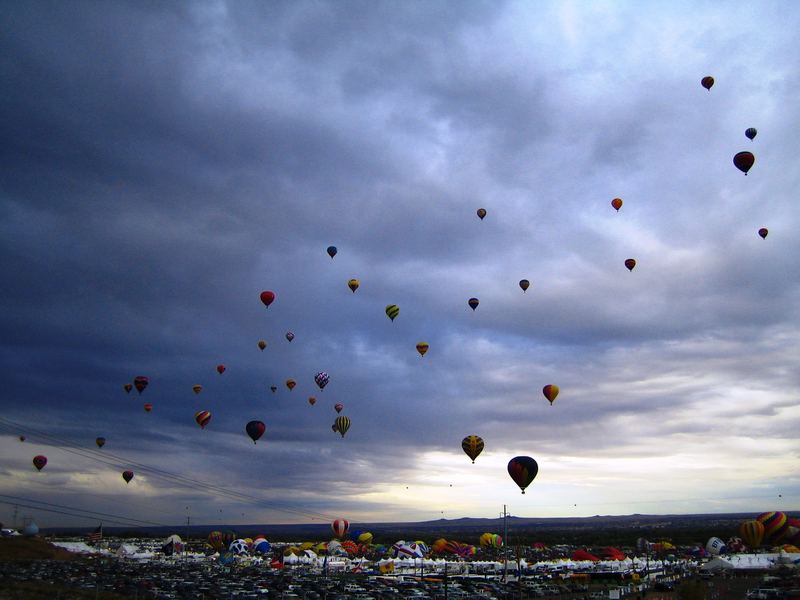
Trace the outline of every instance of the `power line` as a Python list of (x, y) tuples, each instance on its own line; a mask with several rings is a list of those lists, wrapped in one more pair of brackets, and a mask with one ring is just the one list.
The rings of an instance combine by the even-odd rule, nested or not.
[[(149, 521), (96, 511), (85, 509), (77, 508), (59, 504), (42, 501), (35, 499), (3, 494), (0, 494), (0, 498), (9, 498), (17, 501), (32, 502), (61, 509), (65, 509), (87, 513), (93, 518), (103, 517), (108, 518), (124, 519), (131, 522), (138, 522), (140, 526), (147, 526), (147, 525), (168, 527), (169, 525), (157, 522)], [(13, 504), (13, 502), (8, 502), (8, 504)]]

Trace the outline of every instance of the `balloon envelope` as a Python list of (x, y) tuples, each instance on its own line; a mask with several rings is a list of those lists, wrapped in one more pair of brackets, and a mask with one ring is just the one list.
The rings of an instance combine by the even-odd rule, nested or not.
[(538, 473), (538, 464), (533, 458), (526, 456), (517, 456), (509, 461), (507, 468), (509, 474), (512, 479), (520, 488), (524, 495), (525, 489), (534, 479)]
[(107, 440), (103, 437), (97, 437), (96, 440), (96, 445), (100, 448), (101, 448), (105, 445), (106, 441)]
[(133, 384), (129, 383), (127, 383), (123, 385), (123, 389), (128, 393), (133, 389)]
[(313, 406), (316, 402), (316, 398), (312, 396), (313, 397), (309, 397), (308, 400), (309, 404)]
[(473, 311), (476, 309), (479, 304), (479, 300), (477, 298), (473, 297), (468, 300), (468, 305), (471, 307)]
[(529, 280), (525, 279), (523, 279), (519, 281), (519, 286), (522, 290), (524, 293), (529, 288), (530, 284)]
[(335, 519), (331, 524), (332, 530), (336, 538), (342, 538), (347, 532), (349, 528), (349, 522), (345, 519)]
[(560, 390), (558, 386), (554, 384), (548, 384), (543, 387), (543, 393), (545, 397), (550, 403), (551, 405), (558, 395)]
[(751, 152), (747, 151), (743, 151), (736, 154), (733, 159), (733, 162), (736, 167), (746, 175), (750, 169), (754, 164), (755, 160), (755, 156)]
[(420, 342), (416, 344), (416, 348), (418, 352), (421, 356), (424, 356), (426, 352), (427, 352), (429, 348), (429, 344), (425, 342)]
[(223, 374), (224, 373), (226, 369), (225, 365), (221, 364), (220, 364), (218, 365), (217, 365), (216, 369), (219, 374)]
[(339, 413), (341, 412), (343, 408), (343, 404), (339, 403), (338, 403), (334, 405), (334, 407), (337, 413)]
[(206, 410), (196, 412), (195, 416), (195, 420), (200, 427), (204, 429), (206, 425), (210, 422), (211, 418), (211, 413)]
[(358, 289), (360, 285), (360, 281), (357, 279), (350, 279), (347, 284), (349, 288), (353, 293)]
[(257, 344), (259, 349), (263, 351), (266, 347), (267, 345), (266, 341), (262, 340), (259, 340), (258, 344)]
[(42, 455), (38, 455), (33, 458), (33, 464), (39, 472), (47, 463), (47, 458)]
[(321, 390), (327, 385), (330, 379), (329, 376), (326, 372), (318, 372), (314, 377), (315, 382)]
[(751, 127), (751, 128), (746, 129), (745, 134), (748, 139), (752, 140), (756, 137), (757, 133), (756, 129)]
[(764, 239), (767, 237), (768, 233), (768, 229), (766, 228), (760, 228), (758, 231), (758, 235)]
[(295, 334), (294, 336), (293, 332), (290, 331), (285, 334), (286, 339), (290, 342), (295, 338)]
[(392, 322), (398, 315), (400, 311), (399, 306), (391, 304), (386, 306), (385, 312)]
[(296, 381), (292, 379), (287, 379), (287, 381), (285, 383), (287, 387), (290, 391), (296, 386)]
[(622, 207), (623, 203), (622, 199), (618, 198), (614, 198), (611, 202), (612, 207), (617, 211)]
[(750, 548), (758, 548), (762, 543), (765, 531), (764, 526), (759, 520), (751, 520), (740, 523), (739, 533), (742, 538)]
[(474, 435), (469, 435), (462, 439), (462, 449), (472, 461), (473, 464), (484, 448), (484, 442), (481, 437)]
[(349, 429), (351, 422), (349, 418), (345, 416), (340, 416), (336, 418), (335, 423), (337, 430), (343, 438)]
[(265, 425), (262, 421), (254, 420), (247, 423), (245, 428), (248, 435), (253, 441), (254, 445), (258, 439), (262, 436), (265, 431)]
[(486, 209), (482, 208), (479, 208), (477, 211), (477, 216), (482, 220), (483, 220), (487, 213)]
[(134, 475), (133, 471), (129, 470), (125, 470), (127, 471), (123, 471), (122, 476), (126, 483), (128, 483), (133, 479)]
[(275, 299), (275, 295), (274, 292), (266, 290), (261, 292), (260, 298), (265, 307), (269, 307)]
[(199, 394), (202, 390), (202, 385), (196, 384), (192, 386), (192, 388), (195, 394)]
[(624, 263), (626, 267), (630, 271), (632, 271), (636, 265), (636, 260), (631, 258), (624, 260)]
[(712, 86), (713, 86), (715, 81), (713, 77), (711, 76), (706, 76), (701, 79), (701, 84), (705, 89), (710, 90)]
[(334, 246), (329, 246), (326, 251), (328, 255), (332, 258), (336, 255), (338, 251), (336, 247)]
[(144, 406), (144, 410), (147, 412), (151, 412), (153, 407), (154, 406), (150, 403), (145, 403)]
[(141, 394), (144, 390), (149, 384), (149, 378), (145, 376), (136, 376), (134, 379), (133, 384), (137, 391)]

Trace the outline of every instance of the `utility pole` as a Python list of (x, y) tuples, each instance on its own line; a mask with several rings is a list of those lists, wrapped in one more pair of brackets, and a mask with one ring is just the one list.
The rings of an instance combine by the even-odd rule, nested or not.
[(14, 530), (17, 530), (17, 525), (18, 509), (18, 505), (14, 504), (13, 522), (13, 526)]
[(185, 540), (183, 545), (183, 549), (184, 555), (187, 551), (187, 548), (189, 535), (190, 521), (190, 510), (189, 506), (186, 506), (187, 515), (186, 518), (186, 523)]
[(504, 503), (503, 508), (503, 524), (504, 528), (503, 539), (503, 544), (502, 544), (504, 560), (504, 568), (503, 581), (505, 582), (507, 579), (507, 549), (508, 545), (507, 528), (507, 515), (506, 506)]

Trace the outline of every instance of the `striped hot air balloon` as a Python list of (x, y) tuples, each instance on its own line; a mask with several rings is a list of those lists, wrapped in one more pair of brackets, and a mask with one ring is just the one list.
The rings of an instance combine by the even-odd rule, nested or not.
[(344, 416), (340, 416), (335, 419), (335, 423), (337, 430), (343, 438), (346, 433), (350, 427), (351, 422), (349, 417)]
[(757, 520), (751, 520), (740, 523), (739, 530), (740, 536), (749, 547), (754, 549), (759, 547), (763, 543), (765, 529), (763, 523)]
[(462, 439), (462, 449), (472, 461), (473, 464), (484, 448), (484, 442), (481, 437), (474, 435), (469, 435)]
[(543, 394), (548, 401), (551, 406), (558, 395), (560, 390), (558, 386), (554, 384), (548, 384), (543, 387)]
[(416, 348), (418, 352), (421, 356), (424, 356), (426, 352), (427, 352), (429, 348), (429, 344), (425, 342), (420, 342), (416, 344)]
[(398, 306), (393, 304), (391, 304), (386, 306), (385, 311), (386, 314), (392, 322), (399, 314), (400, 310)]
[(763, 513), (757, 516), (756, 520), (762, 523), (764, 527), (764, 539), (771, 543), (780, 541), (788, 528), (788, 518), (785, 513), (777, 511), (773, 511)]
[(336, 538), (343, 538), (347, 532), (349, 528), (349, 524), (348, 520), (344, 519), (335, 519), (331, 524), (331, 526), (333, 533)]
[(211, 418), (211, 413), (206, 410), (196, 412), (195, 416), (195, 420), (200, 427), (204, 429), (206, 425), (210, 422)]

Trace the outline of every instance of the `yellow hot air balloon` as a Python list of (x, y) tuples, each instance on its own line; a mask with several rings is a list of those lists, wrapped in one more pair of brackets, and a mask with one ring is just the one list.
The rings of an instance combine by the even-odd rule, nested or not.
[(416, 348), (420, 355), (423, 356), (425, 355), (429, 348), (429, 344), (425, 342), (420, 342), (416, 344)]
[(351, 422), (349, 417), (343, 416), (338, 416), (335, 421), (336, 429), (340, 434), (343, 438), (346, 433), (350, 427)]
[(560, 390), (558, 386), (553, 384), (548, 384), (543, 387), (543, 394), (550, 403), (552, 406), (552, 404), (558, 395)]
[(358, 289), (360, 285), (360, 281), (354, 278), (349, 280), (347, 286), (348, 284), (349, 290), (350, 288), (353, 293)]
[(400, 311), (399, 306), (392, 304), (386, 306), (385, 311), (386, 314), (390, 319), (392, 321), (397, 317)]

